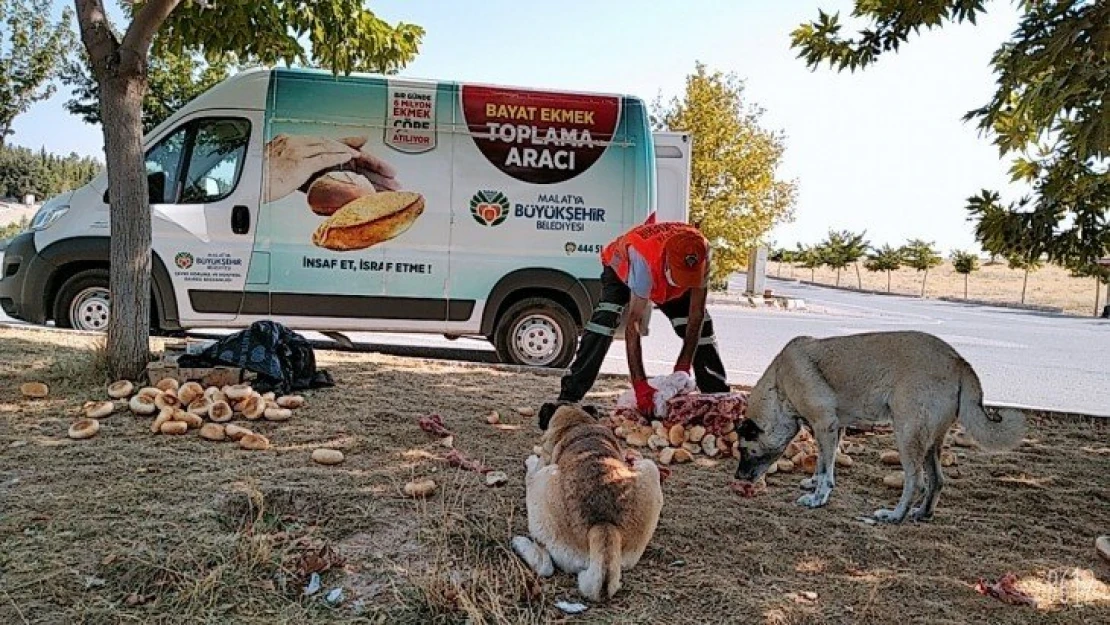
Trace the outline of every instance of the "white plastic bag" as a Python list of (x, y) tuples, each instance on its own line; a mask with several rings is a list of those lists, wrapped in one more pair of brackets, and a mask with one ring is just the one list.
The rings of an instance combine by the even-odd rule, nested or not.
[[(666, 405), (668, 400), (678, 395), (697, 391), (695, 379), (686, 372), (680, 371), (664, 376), (659, 376), (649, 379), (648, 383), (657, 390), (654, 397), (654, 415), (660, 419), (666, 416)], [(637, 407), (634, 389), (629, 389), (618, 397), (617, 408), (626, 408), (635, 410)]]

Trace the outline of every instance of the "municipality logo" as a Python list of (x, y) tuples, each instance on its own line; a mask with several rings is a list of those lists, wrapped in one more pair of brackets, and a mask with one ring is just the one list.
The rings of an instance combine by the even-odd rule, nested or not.
[(506, 220), (510, 210), (509, 199), (501, 191), (479, 191), (470, 199), (470, 210), (473, 217), (478, 223), (487, 226), (498, 226)]
[(183, 270), (186, 270), (192, 267), (194, 263), (194, 259), (191, 253), (185, 252), (179, 252), (175, 257), (174, 261), (177, 267)]

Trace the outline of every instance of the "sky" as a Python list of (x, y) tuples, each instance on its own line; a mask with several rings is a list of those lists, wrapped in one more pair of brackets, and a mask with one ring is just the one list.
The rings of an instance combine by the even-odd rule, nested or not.
[[(790, 32), (800, 24), (815, 19), (819, 9), (849, 18), (851, 0), (662, 0), (652, 3), (628, 0), (566, 0), (530, 3), (508, 0), (459, 3), (445, 0), (375, 0), (369, 5), (382, 19), (420, 24), (427, 32), (419, 56), (401, 74), (409, 77), (493, 83), (526, 87), (627, 93), (651, 102), (681, 94), (685, 78), (700, 60), (710, 69), (734, 73), (745, 81), (748, 100), (764, 109), (763, 126), (785, 133), (786, 151), (778, 177), (797, 180), (799, 190), (794, 222), (777, 227), (770, 237), (778, 247), (818, 242), (830, 229), (864, 231), (872, 244), (899, 244), (912, 237), (933, 241), (944, 252), (959, 248), (978, 251), (964, 205), (966, 198), (984, 188), (1002, 190), (1004, 199), (1015, 199), (1022, 190), (1009, 184), (1007, 161), (1000, 160), (997, 149), (962, 114), (987, 102), (995, 87), (989, 57), (1017, 26), (1018, 16), (1013, 2), (994, 0), (978, 25), (951, 26), (912, 38), (908, 45), (861, 73), (837, 73), (826, 68), (811, 72), (790, 48)], [(83, 123), (62, 108), (68, 93), (62, 86), (56, 96), (16, 119), (13, 143), (60, 153), (102, 156), (101, 129)]]

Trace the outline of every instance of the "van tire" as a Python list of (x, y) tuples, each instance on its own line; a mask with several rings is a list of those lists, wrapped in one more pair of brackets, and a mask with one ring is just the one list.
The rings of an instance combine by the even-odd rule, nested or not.
[(566, 368), (572, 361), (577, 344), (578, 328), (571, 314), (560, 303), (544, 298), (527, 298), (512, 304), (499, 318), (494, 331), (493, 342), (501, 362), (516, 365), (558, 368)]
[[(107, 329), (109, 273), (107, 269), (88, 269), (75, 274), (65, 281), (54, 298), (53, 317), (56, 327), (65, 328), (91, 329), (95, 331)], [(77, 307), (82, 309), (86, 317), (84, 321), (74, 316), (81, 314)], [(104, 303), (100, 302), (103, 295)]]

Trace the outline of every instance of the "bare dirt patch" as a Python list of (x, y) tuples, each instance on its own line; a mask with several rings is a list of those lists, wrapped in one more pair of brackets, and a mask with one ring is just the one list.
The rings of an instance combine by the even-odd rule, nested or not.
[[(104, 388), (79, 372), (97, 357), (87, 338), (0, 328), (0, 623), (235, 622), (524, 623), (561, 621), (555, 600), (578, 598), (570, 575), (539, 581), (511, 554), (509, 538), (526, 530), (522, 463), (537, 438), (534, 419), (517, 415), (516, 406), (536, 406), (557, 393), (558, 378), (394, 357), (318, 352), (318, 359), (335, 374), (339, 387), (307, 394), (309, 404), (286, 423), (251, 423), (275, 445), (269, 452), (251, 452), (194, 437), (151, 436), (146, 420), (119, 413), (103, 420), (97, 437), (77, 442), (64, 437), (75, 410), (87, 399), (100, 398)], [(767, 494), (743, 500), (728, 491), (733, 462), (677, 467), (665, 484), (664, 518), (641, 564), (625, 576), (625, 588), (608, 606), (595, 606), (573, 621), (592, 623), (705, 622), (802, 623), (1089, 623), (1110, 621), (1110, 567), (1094, 552), (1094, 537), (1110, 532), (1110, 456), (1083, 450), (1104, 447), (1110, 433), (1105, 423), (1035, 418), (1026, 444), (1012, 454), (992, 456), (964, 449), (932, 524), (885, 527), (863, 524), (855, 517), (892, 504), (898, 495), (881, 484), (880, 452), (893, 446), (889, 435), (855, 437), (867, 447), (851, 468), (842, 469), (829, 507), (814, 512), (796, 507), (799, 475), (771, 475)], [(503, 488), (487, 488), (479, 474), (450, 468), (438, 459), (448, 450), (417, 426), (418, 417), (439, 413), (460, 451), (511, 477)], [(975, 582), (1009, 573), (1042, 607), (1014, 607), (975, 593)], [(427, 501), (402, 496), (404, 483), (416, 477), (432, 477), (440, 487)], [(53, 392), (47, 400), (27, 401), (19, 397), (18, 384), (31, 378), (49, 381)], [(347, 459), (337, 467), (314, 464), (308, 456), (319, 445), (342, 449)], [(595, 400), (606, 406), (622, 388), (619, 381), (602, 381)], [(300, 588), (313, 570), (320, 573), (324, 591), (306, 599)], [(328, 608), (318, 596), (343, 587), (345, 603)], [(484, 418), (493, 410), (513, 429), (490, 426)]]

